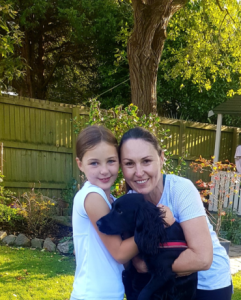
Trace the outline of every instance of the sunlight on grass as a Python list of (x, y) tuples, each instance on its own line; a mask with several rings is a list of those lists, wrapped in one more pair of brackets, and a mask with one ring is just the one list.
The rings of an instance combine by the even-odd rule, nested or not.
[[(72, 289), (73, 279), (74, 281), (75, 262), (73, 256), (62, 256), (57, 253), (42, 252), (38, 250), (23, 249), (13, 248), (0, 245), (0, 300), (11, 300), (16, 299), (27, 300), (31, 299), (40, 300), (69, 300)], [(232, 300), (241, 300), (241, 272), (233, 276), (234, 293)]]
[(72, 257), (62, 256), (56, 253), (42, 252), (38, 250), (22, 249), (12, 248), (4, 246), (0, 246), (0, 300), (6, 300), (19, 299), (26, 300), (31, 299), (42, 300), (65, 300), (69, 299), (72, 287), (74, 277), (75, 263), (73, 255)]
[(234, 296), (233, 294), (232, 300), (240, 300), (241, 298), (241, 272), (237, 273), (236, 275), (232, 276), (234, 288)]

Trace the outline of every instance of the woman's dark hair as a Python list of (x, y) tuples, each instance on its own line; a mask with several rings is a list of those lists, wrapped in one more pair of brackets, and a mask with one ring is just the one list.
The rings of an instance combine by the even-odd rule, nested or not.
[[(153, 145), (153, 146), (156, 150), (159, 156), (162, 154), (162, 150), (160, 146), (156, 137), (151, 133), (147, 130), (142, 127), (136, 127), (129, 130), (123, 135), (119, 144), (118, 151), (119, 160), (121, 161), (121, 149), (123, 145), (127, 140), (134, 139), (141, 139)], [(131, 191), (131, 188), (126, 182), (126, 191), (127, 193), (130, 189)]]
[(105, 142), (109, 144), (114, 146), (118, 152), (118, 143), (115, 137), (111, 131), (103, 126), (97, 125), (93, 125), (87, 127), (80, 132), (77, 138), (76, 145), (76, 154), (80, 161), (81, 161), (85, 153), (92, 148), (101, 142)]

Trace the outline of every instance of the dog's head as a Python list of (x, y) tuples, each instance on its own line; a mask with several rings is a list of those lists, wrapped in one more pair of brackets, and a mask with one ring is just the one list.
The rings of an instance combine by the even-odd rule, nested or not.
[(134, 193), (125, 195), (117, 199), (112, 205), (112, 209), (108, 214), (97, 221), (97, 225), (100, 231), (106, 234), (111, 235), (120, 235), (127, 232), (135, 236), (135, 241), (140, 251), (149, 252), (157, 251), (159, 244), (165, 236), (164, 227), (165, 222), (163, 219), (163, 213), (156, 206), (149, 202), (145, 200), (143, 195)]
[(115, 201), (112, 205), (112, 209), (108, 214), (97, 221), (97, 225), (100, 231), (106, 234), (113, 235), (118, 234), (122, 234), (125, 232), (132, 232), (134, 235), (134, 231), (136, 226), (137, 211), (138, 212), (142, 206), (143, 207), (146, 201), (143, 196), (144, 195), (138, 194), (127, 194), (122, 196)]

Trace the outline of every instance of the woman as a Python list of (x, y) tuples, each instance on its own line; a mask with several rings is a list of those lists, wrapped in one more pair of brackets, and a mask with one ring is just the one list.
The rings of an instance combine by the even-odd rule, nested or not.
[[(229, 259), (225, 250), (220, 244), (216, 235), (206, 215), (201, 199), (197, 190), (190, 180), (173, 175), (167, 175), (165, 181), (165, 186), (163, 183), (163, 176), (161, 173), (164, 161), (164, 154), (159, 146), (156, 138), (149, 132), (143, 128), (137, 127), (126, 132), (122, 138), (119, 147), (119, 155), (122, 169), (129, 191), (143, 194), (147, 200), (157, 205), (162, 204), (168, 206), (172, 212), (175, 218), (180, 224), (184, 232), (188, 248), (187, 250), (183, 251), (173, 265), (173, 271), (179, 276), (183, 276), (198, 271), (198, 287), (196, 300), (231, 300), (232, 288)], [(139, 270), (143, 272), (143, 264), (134, 262)]]

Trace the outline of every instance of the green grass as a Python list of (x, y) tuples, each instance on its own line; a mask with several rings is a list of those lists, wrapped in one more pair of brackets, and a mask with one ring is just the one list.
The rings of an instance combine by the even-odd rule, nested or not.
[[(42, 252), (38, 250), (22, 249), (8, 247), (0, 245), (0, 300), (11, 300), (16, 299), (27, 300), (31, 299), (40, 300), (69, 300), (72, 289), (73, 279), (74, 281), (75, 262), (73, 256), (68, 257), (60, 255), (56, 253)], [(234, 293), (232, 300), (241, 300), (241, 272), (233, 276)]]
[(234, 292), (232, 299), (233, 300), (240, 300), (241, 298), (241, 272), (240, 272), (236, 274), (231, 278), (233, 278)]
[(0, 300), (8, 300), (17, 299), (26, 300), (30, 299), (41, 300), (65, 300), (69, 299), (72, 290), (72, 286), (74, 277), (75, 263), (73, 256), (68, 257), (60, 255), (56, 253), (42, 252), (38, 250), (22, 249), (0, 246)]

